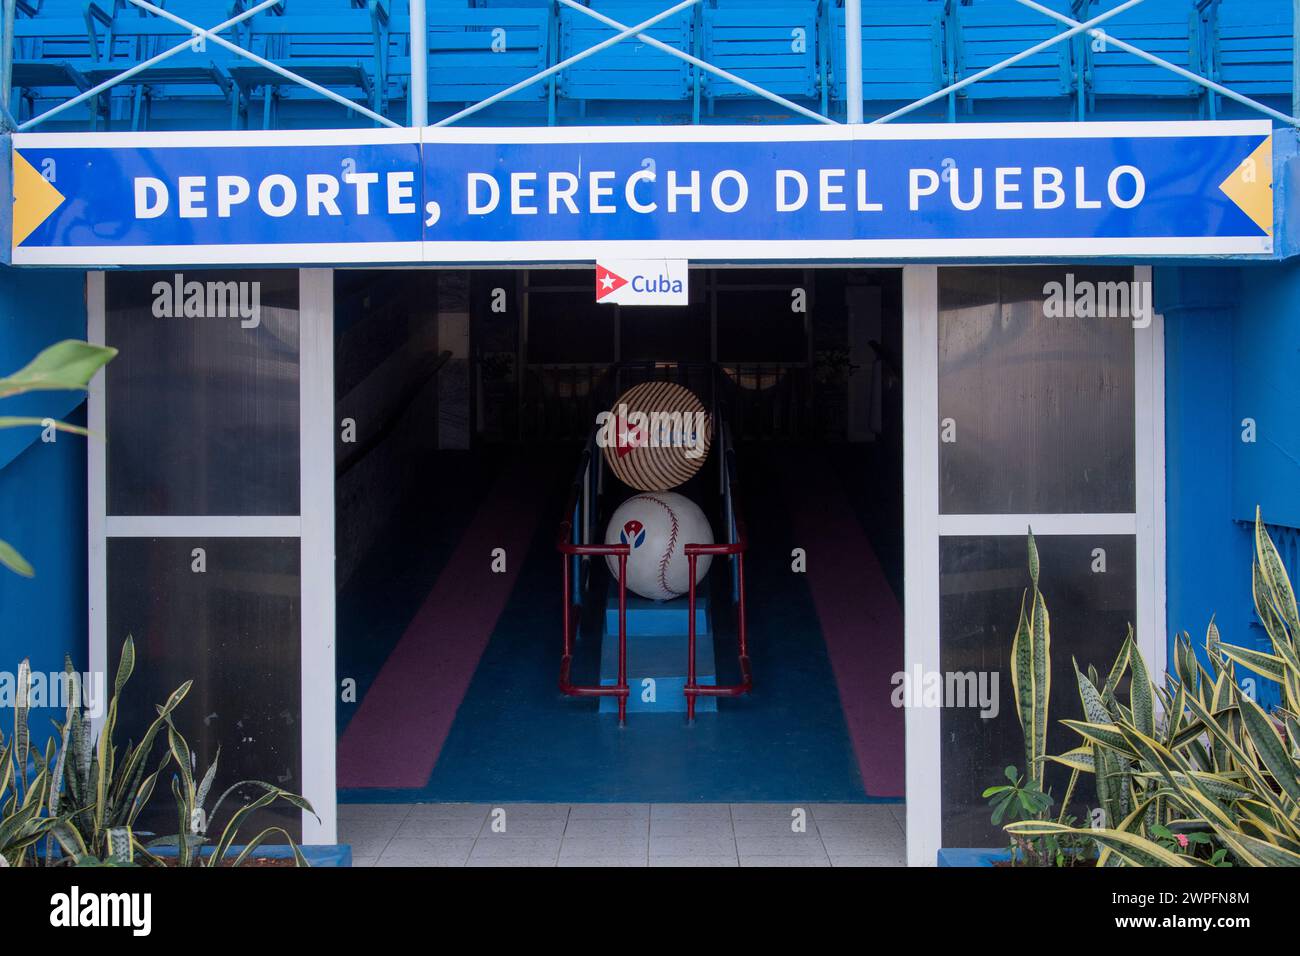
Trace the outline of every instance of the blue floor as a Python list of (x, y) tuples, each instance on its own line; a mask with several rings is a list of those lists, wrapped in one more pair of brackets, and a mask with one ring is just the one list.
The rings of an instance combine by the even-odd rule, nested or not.
[[(382, 531), (376, 546), (337, 595), (336, 622), (338, 638), (336, 666), (339, 679), (350, 678), (357, 682), (356, 702), (360, 701), (427, 596), (440, 571), (449, 559), (507, 456), (499, 454), (442, 452), (422, 470), (431, 477), (423, 498)], [(337, 730), (340, 736), (357, 710), (355, 703), (342, 702), (337, 709)], [(435, 509), (428, 502), (455, 502), (455, 507)]]
[[(564, 697), (557, 688), (560, 640), (559, 558), (554, 549), (554, 528), (546, 522), (534, 541), (514, 593), (484, 654), (429, 782), (421, 789), (354, 789), (339, 792), (342, 802), (468, 801), (584, 802), (807, 801), (840, 802), (871, 801), (862, 785), (842, 716), (831, 668), (805, 583), (788, 568), (791, 543), (780, 503), (764, 496), (764, 488), (776, 485), (752, 474), (745, 505), (750, 516), (749, 609), (751, 651), (756, 687), (751, 697), (719, 701), (719, 712), (701, 715), (688, 727), (681, 715), (633, 714), (621, 730), (615, 717), (596, 714), (597, 702)], [(728, 613), (717, 621), (720, 681), (735, 680), (735, 637)], [(584, 638), (574, 676), (579, 682), (592, 682), (597, 669), (598, 639)], [(724, 592), (713, 597), (720, 611), (728, 606)], [(725, 587), (721, 568), (710, 577)]]

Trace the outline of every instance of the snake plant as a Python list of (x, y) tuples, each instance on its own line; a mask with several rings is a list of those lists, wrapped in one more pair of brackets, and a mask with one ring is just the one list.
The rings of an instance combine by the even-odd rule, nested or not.
[[(1082, 738), (1081, 746), (1051, 759), (1093, 776), (1107, 826), (1085, 831), (1059, 822), (1031, 821), (1008, 824), (1007, 832), (1024, 837), (1085, 833), (1101, 847), (1098, 865), (1196, 866), (1218, 862), (1171, 849), (1169, 834), (1177, 845), (1223, 849), (1234, 864), (1252, 866), (1300, 866), (1300, 620), (1293, 586), (1257, 509), (1254, 528), (1253, 592), (1257, 613), (1270, 639), (1272, 653), (1224, 643), (1212, 621), (1205, 642), (1208, 670), (1198, 659), (1187, 634), (1178, 636), (1166, 688), (1153, 683), (1131, 632), (1103, 684), (1094, 670), (1086, 675), (1074, 666), (1085, 719), (1063, 721)], [(1240, 688), (1235, 670), (1240, 665), (1280, 683), (1283, 705), (1269, 714)], [(1125, 676), (1129, 682), (1126, 702), (1120, 689)]]
[[(227, 788), (208, 809), (208, 796), (214, 782), (220, 757), (219, 749), (211, 765), (197, 782), (191, 769), (196, 760), (184, 737), (169, 721), (168, 746), (177, 772), (172, 779), (172, 789), (177, 808), (178, 830), (176, 834), (150, 841), (140, 851), (149, 862), (162, 862), (153, 852), (163, 848), (175, 848), (177, 866), (219, 866), (229, 862), (236, 867), (245, 863), (258, 847), (277, 835), (284, 838), (291, 849), (296, 866), (309, 866), (307, 860), (289, 833), (280, 827), (266, 827), (241, 847), (238, 853), (231, 856), (238, 835), (253, 813), (280, 801), (305, 811), (315, 813), (306, 798), (265, 782), (252, 780), (240, 781)], [(210, 838), (209, 829), (227, 799), (248, 788), (262, 790), (261, 794), (233, 812), (215, 841)]]
[(110, 701), (97, 736), (92, 742), (89, 721), (82, 710), (70, 661), (67, 665), (72, 686), (65, 720), (62, 725), (58, 764), (62, 771), (63, 792), (51, 794), (50, 812), (57, 814), (63, 804), (68, 808), (67, 826), (56, 826), (52, 834), (66, 854), (72, 857), (125, 862), (135, 840), (131, 834), (138, 816), (151, 798), (156, 782), (166, 763), (167, 754), (151, 769), (155, 741), (193, 685), (189, 680), (173, 691), (137, 744), (120, 747), (115, 741), (121, 696), (135, 666), (134, 640), (128, 636), (122, 647)]
[(1039, 587), (1040, 564), (1035, 539), (1030, 528), (1028, 536), (1028, 558), (1031, 586), (1022, 596), (1019, 618), (1012, 645), (1012, 681), (1017, 714), (1023, 732), (1027, 778), (1042, 792), (1044, 788), (1048, 704), (1050, 692), (1050, 620), (1046, 604)]
[[(161, 865), (160, 846), (177, 846), (179, 865), (245, 863), (259, 846), (278, 834), (290, 842), (297, 865), (307, 865), (304, 856), (285, 830), (274, 827), (262, 831), (234, 856), (231, 852), (241, 828), (253, 813), (279, 800), (311, 813), (311, 807), (304, 798), (260, 781), (241, 781), (228, 788), (207, 812), (204, 805), (216, 774), (216, 760), (196, 786), (192, 774), (194, 756), (172, 719), (193, 684), (185, 682), (168, 697), (138, 743), (121, 746), (115, 739), (121, 697), (135, 667), (134, 641), (129, 636), (123, 645), (111, 697), (98, 735), (92, 739), (88, 719), (82, 711), (78, 676), (69, 660), (65, 665), (69, 690), (65, 719), (40, 753), (31, 747), (28, 696), (32, 676), (27, 660), (20, 664), (13, 736), (0, 742), (0, 866), (53, 865), (102, 866)], [(152, 797), (159, 778), (170, 767), (184, 838), (172, 837), (144, 842), (135, 822)], [(207, 825), (229, 798), (237, 799), (248, 787), (263, 790), (259, 797), (235, 807), (209, 854), (199, 852), (208, 841)], [(167, 746), (156, 756), (158, 738), (165, 730)]]
[(53, 740), (48, 741), (45, 754), (31, 751), (28, 722), (29, 712), (30, 664), (25, 659), (19, 667), (13, 734), (7, 741), (0, 729), (0, 866), (22, 867), (36, 861), (35, 849), (59, 821), (58, 817), (45, 815), (44, 811), (51, 797), (51, 766), (53, 762)]

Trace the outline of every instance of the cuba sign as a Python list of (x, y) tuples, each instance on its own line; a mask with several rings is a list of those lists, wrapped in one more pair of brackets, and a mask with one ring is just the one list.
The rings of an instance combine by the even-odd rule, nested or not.
[(689, 300), (688, 263), (683, 259), (660, 259), (650, 260), (628, 259), (610, 260), (598, 259), (596, 265), (595, 300), (599, 303), (625, 305), (687, 305)]

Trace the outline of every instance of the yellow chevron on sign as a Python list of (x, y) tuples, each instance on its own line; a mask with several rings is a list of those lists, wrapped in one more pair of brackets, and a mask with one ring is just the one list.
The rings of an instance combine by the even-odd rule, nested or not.
[(1270, 135), (1218, 186), (1250, 219), (1271, 236), (1273, 231), (1273, 216), (1272, 139)]
[(13, 154), (13, 207), (12, 242), (15, 249), (65, 201), (65, 197), (25, 159), (15, 150)]

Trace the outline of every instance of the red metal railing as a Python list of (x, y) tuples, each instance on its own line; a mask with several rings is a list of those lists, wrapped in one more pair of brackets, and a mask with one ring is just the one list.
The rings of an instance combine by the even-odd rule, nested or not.
[[(583, 482), (591, 456), (590, 450), (585, 450), (575, 479), (566, 502), (565, 517), (559, 527), (556, 546), (563, 558), (563, 653), (559, 683), (560, 690), (566, 695), (584, 697), (618, 697), (619, 726), (625, 723), (629, 686), (627, 681), (626, 624), (626, 562), (631, 548), (627, 545), (583, 544), (573, 542), (573, 521), (583, 489)], [(619, 564), (618, 586), (619, 590), (619, 644), (617, 682), (614, 686), (598, 685), (579, 685), (572, 682), (571, 673), (574, 640), (580, 617), (580, 606), (573, 601), (573, 557), (598, 557), (616, 556)]]
[[(747, 531), (740, 508), (734, 482), (729, 481), (733, 520), (736, 531), (736, 540), (729, 544), (686, 544), (684, 550), (688, 560), (688, 650), (687, 677), (684, 693), (687, 699), (687, 720), (693, 720), (698, 696), (735, 697), (749, 692), (752, 688), (752, 675), (747, 643), (744, 562), (744, 553), (747, 547)], [(696, 678), (696, 571), (698, 558), (702, 555), (734, 556), (737, 566), (737, 621), (738, 651), (741, 683), (732, 685), (698, 685)]]
[[(582, 493), (583, 477), (592, 457), (590, 450), (583, 452), (582, 462), (566, 503), (565, 516), (559, 527), (556, 546), (563, 558), (563, 653), (559, 682), (560, 689), (565, 695), (583, 697), (617, 697), (620, 727), (625, 724), (629, 686), (627, 680), (626, 585), (626, 564), (631, 548), (625, 544), (583, 544), (573, 542), (573, 519)], [(740, 510), (734, 481), (728, 479), (736, 541), (726, 544), (685, 544), (684, 549), (689, 569), (688, 612), (688, 657), (685, 690), (688, 720), (693, 720), (699, 696), (736, 697), (752, 690), (752, 673), (748, 654), (745, 607), (744, 553), (747, 547), (747, 531)], [(578, 685), (571, 680), (574, 641), (580, 617), (580, 605), (573, 601), (573, 557), (617, 557), (619, 566), (618, 659), (617, 682), (613, 685)], [(741, 682), (733, 685), (698, 685), (696, 670), (696, 568), (700, 555), (733, 556), (737, 564), (737, 588), (736, 597), (738, 646)], [(733, 460), (728, 452), (726, 466), (733, 467)]]

